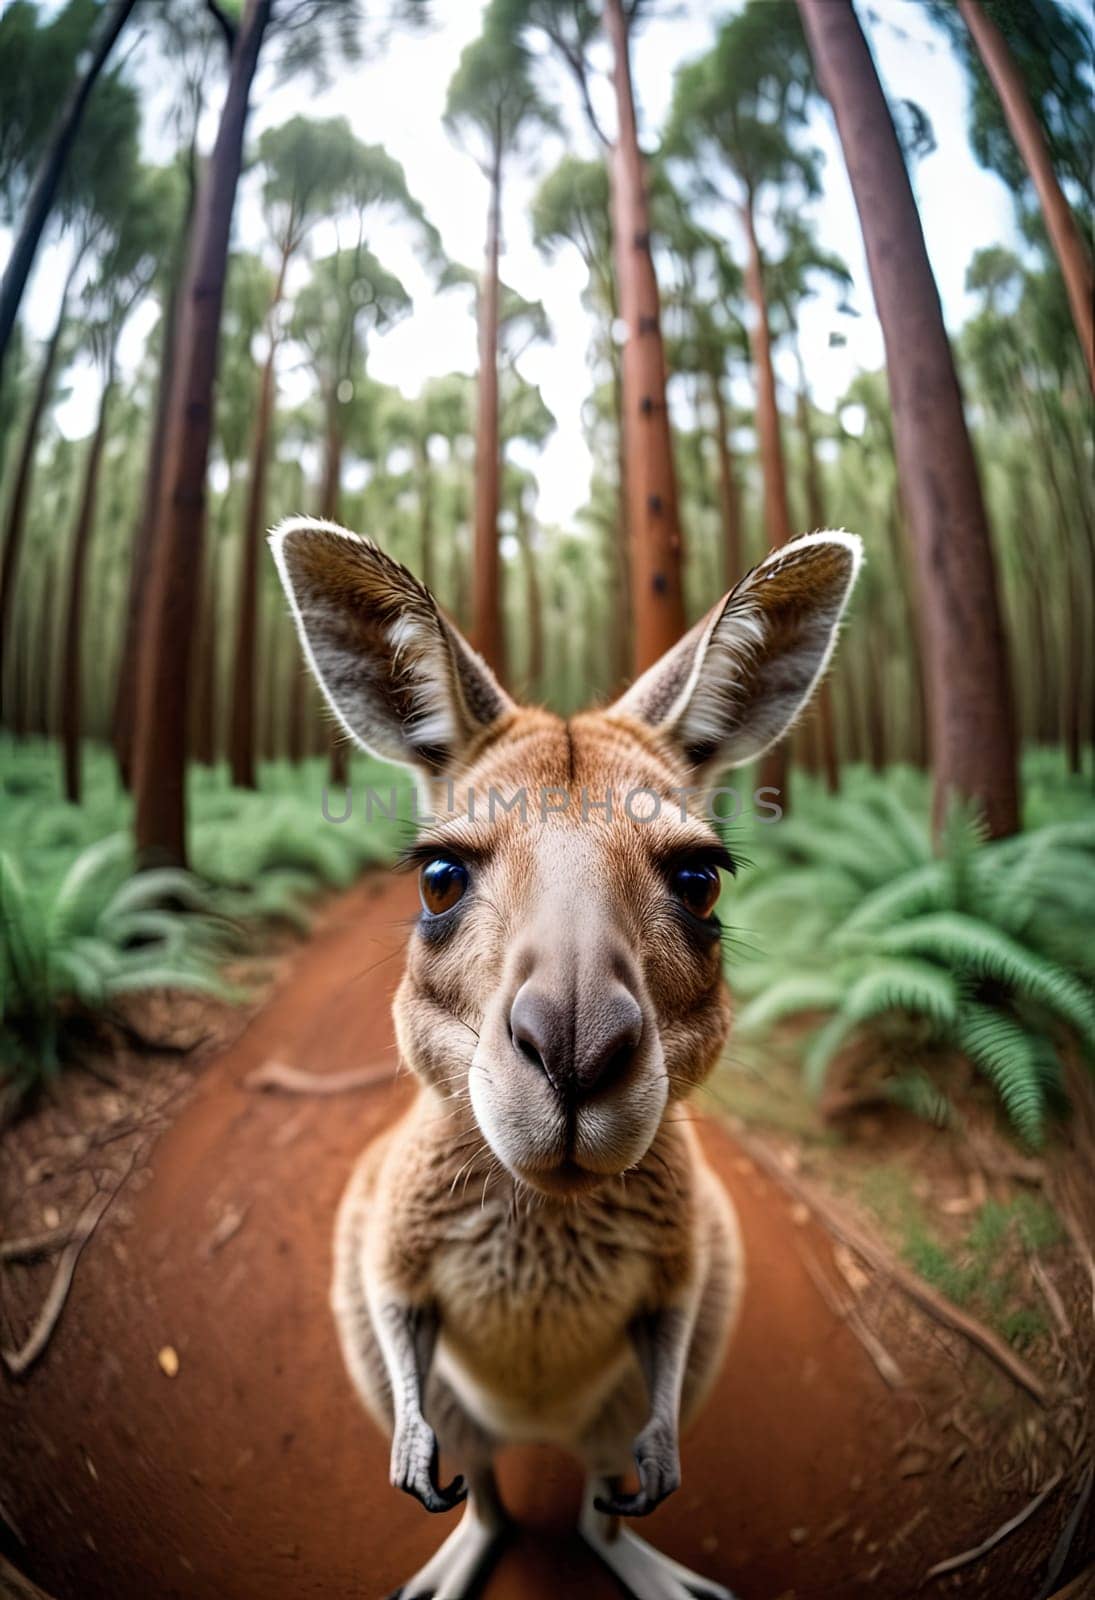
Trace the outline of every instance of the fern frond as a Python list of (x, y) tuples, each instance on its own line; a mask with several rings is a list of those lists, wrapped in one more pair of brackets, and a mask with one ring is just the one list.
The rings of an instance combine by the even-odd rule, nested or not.
[(1046, 1102), (1043, 1068), (1035, 1041), (1021, 1024), (997, 1009), (971, 1002), (963, 1007), (956, 1031), (956, 1040), (960, 1047), (993, 1084), (1014, 1127), (1033, 1147), (1043, 1143)]

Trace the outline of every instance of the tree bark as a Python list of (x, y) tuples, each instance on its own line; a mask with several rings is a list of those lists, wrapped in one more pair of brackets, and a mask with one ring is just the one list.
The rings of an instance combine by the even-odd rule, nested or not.
[[(800, 378), (797, 400), (797, 414), (804, 461), (804, 483), (808, 522), (812, 531), (820, 531), (828, 526), (824, 494), (816, 452), (809, 397), (804, 365), (795, 341)], [(834, 719), (834, 708), (830, 677), (826, 675), (817, 689), (817, 746), (828, 793), (840, 793), (841, 783)]]
[(499, 271), (501, 184), (501, 153), (496, 151), (492, 174), (483, 283), (479, 299), (479, 358), (475, 484), (475, 520), (473, 566), (473, 640), (477, 650), (499, 677), (504, 676), (504, 633), (502, 621), (498, 521), (500, 498), (500, 461), (498, 378)]
[[(150, 440), (140, 513), (132, 545), (129, 592), (113, 710), (113, 745), (122, 783), (126, 789), (132, 788), (134, 743), (141, 626), (156, 536), (165, 459), (165, 446), (178, 327), (181, 272), (175, 273), (164, 308), (162, 343), (153, 426)], [(191, 178), (183, 227), (183, 244), (189, 232), (196, 203), (195, 173), (196, 155), (192, 146), (189, 170)]]
[[(333, 522), (340, 521), (342, 452), (343, 444), (337, 409), (337, 387), (328, 395), (327, 426), (320, 508), (320, 517)], [(305, 758), (307, 740), (308, 704), (306, 697), (306, 681), (302, 668), (292, 686), (290, 713), (290, 759), (297, 764)], [(334, 788), (344, 788), (348, 778), (348, 750), (345, 733), (339, 724), (331, 723), (327, 731), (329, 781)]]
[(645, 162), (639, 145), (629, 57), (629, 24), (620, 0), (605, 0), (604, 18), (614, 57), (613, 77), (617, 110), (618, 132), (611, 159), (612, 228), (620, 313), (628, 331), (623, 351), (622, 380), (633, 627), (633, 669), (637, 674), (656, 661), (684, 633), (683, 550), (666, 385), (667, 374), (660, 320), (659, 292), (652, 258)]
[(433, 591), (433, 536), (433, 473), (429, 455), (428, 437), (417, 441), (416, 452), (417, 462), (419, 525), (420, 541), (419, 576), (426, 588)]
[(744, 562), (740, 488), (729, 438), (729, 423), (720, 374), (713, 369), (709, 375), (716, 422), (715, 437), (725, 568), (725, 587), (732, 588), (744, 574)]
[[(7, 640), (10, 636), (15, 587), (33, 479), (39, 433), (50, 396), (67, 315), (67, 303), (79, 261), (74, 261), (64, 285), (57, 318), (44, 354), (15, 469), (14, 481), (8, 512), (2, 561), (0, 561), (0, 702), (2, 702)], [(6, 708), (0, 703), (0, 712), (6, 717)]]
[(103, 17), (86, 69), (73, 85), (36, 173), (0, 287), (0, 371), (3, 364), (22, 297), (34, 260), (40, 239), (54, 202), (67, 158), (76, 137), (91, 92), (136, 0), (114, 0), (113, 6)]
[(1063, 275), (1074, 325), (1084, 356), (1090, 381), (1095, 391), (1095, 275), (1086, 245), (1055, 173), (1039, 120), (1029, 99), (1023, 79), (1007, 45), (1006, 39), (978, 0), (957, 0), (957, 5), (998, 97), (1011, 133), (1038, 195), (1048, 234)]
[[(259, 554), (264, 520), (270, 433), (274, 406), (276, 341), (271, 321), (271, 344), (262, 372), (252, 446), (238, 580), (235, 668), (231, 694), (229, 741), (229, 760), (233, 785), (250, 789), (257, 789), (255, 724)], [(284, 257), (272, 309), (276, 309), (282, 294), (288, 257)]]
[(82, 657), (84, 598), (88, 555), (94, 524), (102, 457), (106, 438), (109, 405), (114, 386), (114, 356), (111, 352), (101, 396), (96, 425), (87, 457), (80, 501), (69, 557), (69, 583), (64, 634), (58, 715), (62, 747), (65, 798), (76, 805), (81, 801), (81, 746), (83, 690)]
[(747, 245), (746, 287), (754, 312), (750, 336), (757, 387), (757, 418), (763, 482), (765, 528), (770, 549), (776, 549), (792, 539), (792, 529), (773, 363), (767, 303), (759, 245), (756, 237), (752, 195), (742, 209)]
[(204, 578), (203, 601), (199, 611), (197, 657), (194, 668), (189, 747), (194, 761), (209, 768), (216, 764), (218, 745), (218, 641), (217, 584), (218, 547), (209, 548), (207, 540), (206, 559), (209, 569)]
[(35, 645), (32, 672), (32, 695), (28, 718), (29, 730), (46, 738), (51, 734), (53, 705), (52, 682), (54, 668), (55, 560), (53, 551), (47, 551), (44, 559), (37, 606), (35, 612)]
[(197, 203), (193, 238), (180, 307), (179, 353), (169, 406), (160, 525), (149, 580), (148, 603), (142, 625), (136, 735), (136, 842), (141, 861), (186, 861), (185, 778), (190, 671), (201, 585), (205, 492), (221, 316), (232, 213), (240, 175), (249, 96), (273, 0), (247, 0), (232, 54), (228, 87), (215, 145)]
[[(791, 540), (792, 529), (772, 354), (770, 331), (761, 257), (755, 230), (753, 198), (750, 192), (742, 211), (747, 245), (746, 290), (753, 305), (753, 322), (749, 332), (757, 389), (757, 420), (762, 472), (765, 529), (770, 549), (776, 549)], [(760, 758), (758, 786), (778, 791), (784, 811), (790, 807), (788, 744), (784, 738)]]
[(612, 392), (616, 434), (616, 461), (618, 478), (615, 520), (608, 533), (611, 544), (608, 563), (614, 587), (611, 624), (611, 679), (609, 693), (621, 693), (631, 678), (634, 627), (632, 609), (631, 561), (628, 507), (628, 480), (621, 363), (619, 351), (612, 340), (610, 328), (609, 356), (612, 375)]
[(542, 600), (535, 553), (532, 547), (527, 510), (519, 500), (516, 510), (516, 524), (525, 582), (525, 624), (527, 628), (528, 648), (525, 678), (525, 694), (535, 702), (541, 696), (544, 667), (544, 633)]
[(884, 334), (900, 482), (917, 564), (935, 779), (933, 816), (938, 828), (952, 793), (977, 803), (994, 838), (1012, 833), (1019, 825), (1013, 698), (990, 539), (978, 473), (965, 422), (960, 391), (913, 194), (883, 91), (850, 0), (797, 0), (823, 87), (832, 104), (864, 238), (874, 295)]

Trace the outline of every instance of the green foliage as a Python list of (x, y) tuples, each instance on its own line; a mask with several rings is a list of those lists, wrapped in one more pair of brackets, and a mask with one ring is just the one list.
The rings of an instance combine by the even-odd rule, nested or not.
[(1022, 1194), (1007, 1202), (986, 1201), (961, 1238), (944, 1240), (936, 1230), (936, 1225), (902, 1170), (888, 1165), (867, 1171), (861, 1188), (862, 1199), (888, 1232), (894, 1235), (902, 1258), (922, 1277), (959, 1306), (967, 1307), (990, 1323), (1012, 1344), (1021, 1348), (1046, 1331), (1040, 1309), (1024, 1302), (1024, 1257), (1049, 1253), (1065, 1238), (1056, 1212), (1044, 1199)]
[[(353, 772), (354, 813), (346, 823), (329, 823), (322, 814), (325, 762), (263, 764), (257, 793), (230, 788), (223, 770), (191, 772), (194, 872), (133, 872), (129, 800), (118, 786), (107, 751), (88, 747), (84, 804), (77, 808), (58, 799), (57, 752), (48, 744), (4, 744), (1, 750), (0, 831), (8, 847), (0, 857), (0, 1079), (6, 1073), (20, 1091), (57, 1069), (74, 1034), (89, 1017), (110, 1014), (120, 1000), (143, 989), (188, 989), (232, 999), (236, 991), (219, 976), (224, 960), (246, 942), (248, 930), (279, 922), (303, 931), (308, 927), (308, 903), (323, 889), (344, 888), (367, 864), (391, 859), (410, 827), (407, 788), (385, 764), (360, 757)], [(382, 798), (371, 814), (361, 815), (367, 786)], [(403, 797), (394, 817), (385, 816), (393, 783)], [(342, 797), (331, 797), (331, 814), (340, 814)]]
[(28, 879), (8, 852), (0, 853), (0, 1070), (20, 1093), (59, 1067), (67, 1038), (86, 1015), (109, 1014), (115, 1001), (148, 989), (196, 990), (229, 999), (234, 991), (218, 977), (217, 965), (228, 946), (226, 927), (209, 892), (190, 874), (167, 870), (131, 876), (131, 846), (125, 834), (115, 834), (83, 849), (60, 880)]
[(749, 998), (737, 1021), (742, 1034), (760, 1034), (790, 1016), (821, 1013), (825, 1018), (803, 1048), (803, 1069), (810, 1088), (820, 1092), (836, 1055), (857, 1038), (873, 1040), (872, 1062), (887, 1065), (897, 1100), (918, 1105), (938, 1121), (943, 1105), (907, 1074), (906, 1059), (960, 1050), (995, 1090), (1013, 1130), (1032, 1145), (1043, 1141), (1047, 1117), (1063, 1096), (1059, 1049), (1069, 1039), (1095, 1061), (1095, 948), (1090, 911), (1095, 902), (1095, 807), (1075, 820), (1045, 824), (1010, 839), (987, 844), (971, 819), (957, 811), (950, 817), (938, 858), (932, 856), (926, 819), (894, 794), (884, 781), (858, 774), (840, 798), (809, 793), (793, 817), (755, 835), (757, 862), (731, 912), (733, 924), (748, 935), (747, 953), (732, 966), (732, 986)]

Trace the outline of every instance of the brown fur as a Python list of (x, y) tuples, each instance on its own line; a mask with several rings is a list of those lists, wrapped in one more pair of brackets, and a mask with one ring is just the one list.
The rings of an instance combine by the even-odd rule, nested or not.
[[(393, 1008), (402, 1064), (418, 1077), (419, 1094), (405, 1117), (362, 1155), (338, 1215), (332, 1300), (346, 1364), (367, 1408), (393, 1434), (392, 1479), (433, 1510), (449, 1510), (463, 1491), (436, 1478), (437, 1441), (470, 1478), (466, 1518), (404, 1592), (405, 1600), (462, 1597), (487, 1558), (504, 1520), (489, 1464), (498, 1445), (547, 1440), (572, 1449), (608, 1494), (582, 1511), (581, 1534), (639, 1600), (678, 1600), (727, 1592), (677, 1567), (627, 1531), (615, 1539), (601, 1512), (644, 1515), (679, 1485), (678, 1427), (697, 1411), (715, 1375), (742, 1295), (743, 1264), (735, 1217), (695, 1140), (683, 1102), (716, 1062), (731, 1021), (716, 923), (689, 909), (678, 866), (725, 856), (694, 785), (766, 748), (799, 713), (825, 665), (859, 559), (858, 541), (840, 533), (792, 543), (758, 567), (615, 705), (568, 720), (516, 707), (415, 580), (376, 547), (332, 527), (291, 523), (274, 535), (275, 552), (314, 670), (344, 726), (372, 750), (416, 767), (437, 812), (416, 853), (461, 864), (467, 887), (444, 912), (424, 912)], [(635, 1461), (641, 1484), (633, 1496), (614, 1483)]]

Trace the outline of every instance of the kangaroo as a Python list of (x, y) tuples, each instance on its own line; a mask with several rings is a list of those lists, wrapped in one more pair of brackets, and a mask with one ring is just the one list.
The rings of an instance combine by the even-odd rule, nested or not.
[[(705, 1162), (681, 1103), (714, 1066), (731, 1024), (716, 906), (731, 861), (704, 801), (721, 770), (753, 759), (789, 729), (825, 669), (861, 559), (861, 541), (843, 532), (804, 536), (769, 555), (610, 707), (565, 719), (515, 704), (421, 584), (374, 544), (329, 523), (292, 518), (271, 533), (272, 548), (309, 663), (339, 723), (367, 751), (414, 768), (432, 814), (406, 858), (419, 871), (421, 907), (393, 1008), (400, 1060), (419, 1080), (414, 1105), (361, 1155), (337, 1215), (331, 1300), (345, 1363), (363, 1404), (391, 1438), (391, 1483), (437, 1513), (466, 1502), (460, 1521), (429, 1562), (396, 1592), (401, 1600), (463, 1600), (482, 1579), (508, 1526), (491, 1459), (507, 1443), (554, 1442), (577, 1455), (588, 1477), (578, 1531), (634, 1600), (729, 1600), (729, 1591), (663, 1555), (620, 1523), (649, 1513), (680, 1485), (679, 1432), (699, 1411), (720, 1366), (745, 1286), (741, 1240), (730, 1201)], [(443, 1486), (438, 1451), (461, 1470)]]

